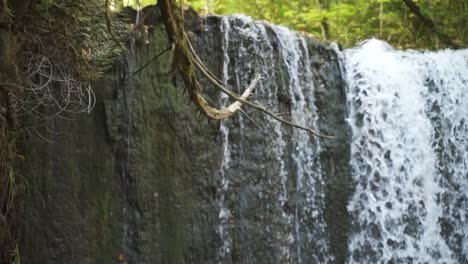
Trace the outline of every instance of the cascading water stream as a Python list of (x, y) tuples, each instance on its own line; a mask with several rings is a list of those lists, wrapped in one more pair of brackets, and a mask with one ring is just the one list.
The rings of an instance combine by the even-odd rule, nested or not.
[[(22, 138), (28, 160), (21, 172), (35, 188), (28, 195), (20, 249), (24, 263), (108, 263), (114, 261), (125, 263), (260, 263), (468, 263), (468, 50), (427, 52), (397, 51), (383, 41), (371, 40), (344, 51), (286, 28), (236, 15), (227, 17), (207, 16), (203, 24), (187, 23), (193, 45), (207, 67), (235, 92), (242, 93), (258, 73), (263, 77), (250, 99), (294, 122), (337, 137), (331, 140), (322, 140), (278, 122), (245, 106), (241, 112), (222, 122), (207, 125), (194, 117), (194, 106), (185, 106), (187, 99), (181, 95), (180, 81), (168, 73), (171, 55), (167, 52), (148, 64), (148, 60), (167, 46), (166, 29), (159, 24), (150, 27), (149, 44), (134, 42), (111, 75), (98, 82), (96, 109), (89, 118), (78, 118), (72, 122), (54, 120), (51, 127), (63, 133), (53, 135), (54, 142), (36, 142), (29, 137)], [(218, 93), (200, 76), (199, 80), (211, 105), (226, 106), (233, 101)]]
[[(468, 113), (468, 101), (464, 100), (468, 79), (464, 73), (468, 72), (468, 51), (449, 51), (433, 52), (397, 51), (384, 42), (371, 40), (355, 48), (342, 52), (334, 48), (342, 62), (343, 77), (346, 81), (348, 124), (352, 130), (350, 166), (355, 189), (347, 207), (351, 224), (348, 236), (348, 263), (374, 263), (379, 262), (402, 263), (447, 263), (466, 262), (467, 243), (465, 235), (468, 204), (467, 173), (468, 142), (465, 135), (468, 130), (465, 119)], [(330, 231), (324, 217), (327, 206), (325, 196), (326, 183), (322, 172), (321, 141), (295, 129), (286, 136), (284, 126), (265, 117), (252, 116), (265, 127), (256, 129), (247, 117), (241, 114), (219, 125), (225, 149), (220, 171), (218, 235), (222, 242), (218, 252), (218, 262), (231, 263), (238, 261), (254, 261), (257, 255), (255, 242), (237, 242), (252, 239), (250, 228), (264, 228), (265, 240), (278, 250), (272, 260), (293, 263), (323, 263), (336, 261), (331, 252)], [(255, 100), (276, 111), (290, 115), (293, 122), (317, 128), (318, 116), (315, 104), (316, 74), (314, 56), (309, 51), (309, 41), (306, 37), (282, 27), (254, 21), (248, 17), (236, 15), (222, 18), (221, 26), (223, 51), (223, 82), (240, 94), (256, 73), (260, 73), (265, 78), (255, 92)], [(259, 171), (262, 167), (245, 170), (249, 166), (248, 159), (254, 157), (255, 141), (260, 141), (269, 146), (265, 162), (274, 165), (271, 170)], [(267, 204), (266, 213), (261, 213), (262, 226), (255, 226), (250, 219), (249, 194), (254, 189), (259, 204)], [(252, 174), (263, 184), (256, 186), (238, 177), (237, 170)], [(228, 104), (228, 97), (220, 96), (221, 105)], [(259, 129), (254, 135), (245, 131)]]
[[(283, 125), (269, 118), (254, 116), (263, 127), (258, 129), (240, 113), (233, 122), (222, 122), (220, 129), (224, 139), (224, 157), (221, 168), (220, 208), (218, 234), (222, 241), (218, 256), (219, 263), (229, 263), (236, 257), (231, 246), (238, 232), (242, 235), (246, 220), (242, 216), (233, 217), (232, 212), (243, 213), (243, 208), (237, 208), (232, 205), (232, 190), (236, 184), (236, 172), (247, 165), (241, 161), (247, 156), (259, 154), (245, 152), (252, 134), (244, 135), (246, 130), (257, 129), (260, 139), (270, 141), (268, 154), (279, 167), (274, 173), (266, 175), (265, 185), (269, 185), (278, 190), (274, 192), (268, 187), (258, 192), (258, 199), (268, 201), (276, 199), (276, 203), (267, 206), (279, 208), (278, 213), (267, 218), (263, 228), (271, 235), (270, 239), (279, 250), (274, 258), (281, 263), (292, 263), (326, 262), (332, 259), (327, 252), (327, 239), (323, 217), (323, 183), (318, 156), (320, 149), (318, 140), (301, 131), (294, 131), (294, 137), (285, 139)], [(294, 122), (315, 128), (318, 117), (314, 106), (311, 64), (306, 37), (282, 27), (271, 25), (265, 22), (256, 22), (247, 17), (236, 15), (222, 18), (223, 47), (224, 55), (223, 71), (225, 84), (240, 91), (248, 85), (255, 73), (259, 73), (265, 78), (255, 92), (255, 100), (278, 112), (290, 116)], [(252, 260), (248, 256), (250, 252), (242, 252), (240, 258)], [(221, 104), (224, 105), (228, 102), (226, 96), (221, 96)], [(292, 99), (278, 99), (279, 94)], [(292, 154), (287, 154), (287, 148), (293, 148)], [(294, 190), (289, 184), (294, 178)]]
[[(383, 41), (370, 40), (357, 47), (338, 54), (342, 61), (342, 69), (347, 88), (348, 123), (352, 131), (350, 163), (355, 186), (347, 207), (352, 223), (348, 241), (349, 263), (434, 263), (449, 263), (466, 262), (467, 244), (465, 233), (467, 226), (468, 193), (466, 184), (468, 148), (466, 117), (468, 113), (468, 100), (464, 100), (468, 79), (464, 73), (468, 72), (468, 51), (447, 51), (436, 52), (396, 51)], [(318, 115), (314, 105), (313, 62), (309, 53), (306, 38), (285, 28), (251, 20), (241, 15), (223, 18), (224, 48), (224, 82), (239, 89), (246, 86), (255, 72), (267, 78), (256, 91), (256, 97), (264, 99), (268, 107), (289, 113), (294, 122), (317, 127)], [(312, 261), (319, 263), (333, 262), (334, 258), (329, 252), (328, 229), (323, 217), (325, 208), (322, 172), (319, 157), (320, 141), (301, 131), (293, 131), (293, 139), (284, 138), (284, 126), (265, 118), (272, 133), (271, 151), (279, 165), (277, 174), (268, 176), (268, 184), (278, 184), (277, 201), (280, 211), (281, 224), (267, 223), (267, 230), (276, 229), (274, 235), (279, 243), (279, 259), (296, 263), (306, 263)], [(223, 183), (229, 182), (231, 172), (243, 164), (233, 161), (244, 154), (244, 135), (228, 123), (220, 126), (227, 145), (231, 133), (241, 138), (233, 147), (226, 148), (222, 171)], [(219, 235), (224, 242), (222, 257), (229, 257), (233, 239), (231, 231), (239, 227), (226, 219), (232, 217), (230, 208), (221, 206)], [(237, 117), (240, 130), (250, 129), (247, 118)], [(291, 100), (285, 104), (276, 100), (274, 94), (286, 94)], [(290, 173), (294, 174), (294, 192), (290, 188)], [(269, 194), (261, 191), (258, 197), (267, 199)], [(230, 193), (229, 186), (223, 184), (223, 192)], [(277, 78), (283, 81), (279, 84), (268, 80)], [(294, 148), (288, 158), (286, 148)], [(274, 65), (275, 59), (279, 57), (280, 65)], [(223, 195), (221, 205), (227, 197)], [(232, 167), (226, 164), (232, 161)]]
[[(229, 236), (227, 227), (231, 218), (231, 213), (225, 204), (225, 194), (229, 187), (229, 181), (226, 177), (225, 172), (229, 167), (229, 164), (231, 157), (229, 142), (229, 130), (225, 123), (221, 121), (220, 127), (220, 131), (223, 138), (223, 158), (220, 170), (221, 181), (219, 203), (219, 219), (218, 234), (222, 242), (222, 245), (219, 250), (217, 257), (220, 263), (224, 258), (230, 254), (232, 242), (230, 236)], [(221, 25), (221, 31), (223, 34), (223, 50), (228, 50), (229, 46), (229, 35), (230, 27), (228, 19), (224, 18)], [(223, 81), (225, 85), (228, 83), (229, 79), (228, 71), (229, 57), (227, 53), (223, 53)], [(221, 105), (223, 106), (227, 105), (228, 96), (222, 93), (221, 98)]]
[[(326, 230), (323, 219), (320, 219), (323, 213), (323, 192), (319, 192), (318, 187), (323, 185), (320, 164), (318, 158), (318, 154), (320, 151), (320, 142), (303, 131), (294, 130), (293, 135), (294, 139), (292, 157), (294, 161), (296, 169), (296, 203), (294, 215), (289, 216), (294, 219), (295, 233), (295, 242), (297, 246), (298, 263), (301, 263), (301, 251), (302, 247), (308, 247), (312, 244), (320, 245), (325, 252), (327, 242), (325, 234)], [(281, 47), (281, 54), (289, 76), (288, 91), (291, 97), (291, 113), (292, 121), (299, 124), (309, 124), (316, 129), (318, 118), (314, 103), (314, 89), (313, 85), (310, 58), (306, 41), (304, 37), (297, 34), (284, 27), (278, 26), (271, 26), (279, 40)], [(312, 229), (310, 223), (315, 223)], [(282, 198), (286, 200), (286, 195)]]
[(467, 198), (467, 128), (465, 122), (468, 111), (468, 101), (465, 95), (468, 88), (468, 51), (446, 51), (432, 52), (396, 51), (384, 42), (370, 39), (359, 47), (345, 51), (345, 66), (348, 91), (349, 124), (352, 128), (351, 159), (353, 177), (356, 185), (354, 195), (347, 207), (352, 216), (353, 228), (349, 242), (350, 263), (464, 263), (468, 260), (466, 256)]

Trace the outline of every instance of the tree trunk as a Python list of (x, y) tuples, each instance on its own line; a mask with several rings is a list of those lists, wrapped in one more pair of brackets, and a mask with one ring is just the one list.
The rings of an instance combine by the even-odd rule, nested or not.
[(455, 43), (454, 43), (450, 37), (438, 27), (436, 25), (431, 18), (430, 18), (423, 13), (418, 5), (412, 0), (402, 0), (412, 13), (416, 15), (423, 23), (423, 26), (434, 32), (447, 46), (454, 48), (461, 48)]

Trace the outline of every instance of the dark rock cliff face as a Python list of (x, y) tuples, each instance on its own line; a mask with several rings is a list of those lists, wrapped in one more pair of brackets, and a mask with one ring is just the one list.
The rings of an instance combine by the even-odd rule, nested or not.
[[(227, 18), (209, 17), (204, 20), (202, 28), (191, 36), (205, 64), (230, 87), (241, 92), (255, 74), (260, 73), (265, 78), (256, 93), (256, 100), (297, 121), (338, 137), (332, 140), (319, 140), (280, 124), (254, 111), (246, 111), (262, 128), (258, 128), (242, 113), (224, 122), (207, 124), (205, 119), (197, 117), (195, 109), (184, 95), (180, 82), (170, 73), (169, 52), (130, 79), (131, 74), (168, 46), (162, 25), (151, 27), (147, 44), (143, 37), (132, 42), (128, 52), (105, 79), (93, 85), (98, 99), (94, 110), (89, 116), (73, 116), (71, 120), (54, 120), (48, 125), (53, 131), (40, 131), (47, 141), (25, 136), (22, 142), (26, 161), (21, 173), (27, 179), (29, 188), (20, 245), (23, 263), (195, 263), (306, 263), (323, 262), (344, 263), (347, 258), (347, 235), (349, 222), (345, 205), (350, 194), (349, 143), (349, 130), (345, 123), (345, 97), (337, 53), (327, 45), (275, 26), (251, 21), (242, 17)], [(207, 93), (213, 104), (222, 105), (227, 100), (207, 84)]]
[[(16, 247), (16, 241), (18, 230), (17, 222), (21, 217), (22, 200), (24, 192), (24, 182), (22, 178), (15, 179), (15, 167), (18, 160), (16, 149), (16, 135), (15, 131), (18, 125), (17, 118), (17, 114), (14, 106), (16, 102), (17, 95), (23, 92), (17, 87), (20, 87), (16, 62), (16, 38), (6, 30), (2, 29), (0, 24), (0, 128), (0, 250), (0, 263), (10, 263), (14, 258), (14, 251)], [(2, 11), (0, 7), (0, 23), (1, 22)]]

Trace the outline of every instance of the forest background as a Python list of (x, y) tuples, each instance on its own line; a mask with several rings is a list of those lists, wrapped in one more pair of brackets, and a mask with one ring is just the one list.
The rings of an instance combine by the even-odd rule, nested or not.
[[(465, 47), (468, 39), (468, 0), (297, 0), (293, 1), (289, 0), (187, 0), (183, 2), (191, 5), (199, 12), (205, 14), (227, 14), (242, 13), (259, 20), (265, 20), (311, 34), (323, 40), (334, 41), (348, 47), (366, 39), (375, 38), (385, 40), (395, 47), (400, 48), (418, 48), (435, 49), (447, 47)], [(156, 0), (124, 0), (124, 5), (142, 6), (154, 4)]]
[[(26, 115), (41, 124), (45, 120), (51, 120), (63, 113), (90, 113), (94, 96), (88, 82), (100, 79), (113, 64), (125, 48), (125, 41), (133, 34), (125, 19), (119, 19), (119, 8), (130, 5), (136, 8), (157, 4), (157, 0), (1, 0), (0, 5), (0, 80), (0, 150), (0, 207), (4, 209), (0, 213), (0, 263), (12, 263), (18, 254), (18, 230), (22, 215), (22, 204), (27, 185), (15, 170), (15, 166), (26, 159), (17, 152), (16, 139), (20, 131), (25, 131), (29, 128), (35, 129), (36, 125), (24, 125)], [(272, 23), (283, 25), (326, 41), (333, 41), (349, 47), (369, 38), (383, 39), (397, 48), (430, 49), (451, 48), (463, 48), (467, 46), (468, 0), (178, 0), (194, 7), (201, 14), (224, 14), (243, 13), (259, 20), (266, 20)], [(70, 95), (78, 96), (70, 99)]]

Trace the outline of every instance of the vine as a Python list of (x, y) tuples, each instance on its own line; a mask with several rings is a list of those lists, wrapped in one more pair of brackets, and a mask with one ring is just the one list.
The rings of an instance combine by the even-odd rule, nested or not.
[[(160, 0), (158, 4), (161, 11), (170, 44), (171, 44), (173, 57), (173, 67), (179, 74), (182, 78), (185, 86), (189, 93), (190, 98), (201, 114), (210, 119), (221, 120), (228, 118), (240, 110), (242, 105), (246, 105), (263, 113), (282, 123), (305, 131), (315, 136), (330, 139), (334, 138), (334, 136), (326, 135), (322, 134), (307, 127), (289, 121), (274, 113), (265, 107), (248, 100), (259, 81), (261, 76), (257, 75), (241, 96), (237, 94), (226, 87), (218, 80), (216, 76), (207, 69), (195, 52), (183, 27), (183, 9), (178, 7), (175, 0)], [(196, 75), (197, 70), (210, 82), (219, 90), (229, 96), (235, 102), (223, 109), (218, 109), (209, 105), (203, 95), (202, 90)]]
[(31, 7), (29, 12), (22, 18), (22, 23), (16, 26), (20, 51), (19, 55), (21, 80), (24, 87), (24, 96), (18, 99), (14, 109), (21, 115), (28, 115), (33, 116), (35, 120), (46, 120), (61, 116), (66, 113), (89, 113), (94, 105), (95, 97), (89, 82), (101, 77), (123, 50), (123, 45), (116, 45), (113, 35), (109, 34), (106, 28), (111, 26), (118, 35), (125, 35), (127, 26), (119, 20), (113, 20), (113, 24), (107, 24), (103, 16), (104, 10), (104, 5), (90, 1), (75, 1), (61, 0), (49, 5), (44, 4)]

